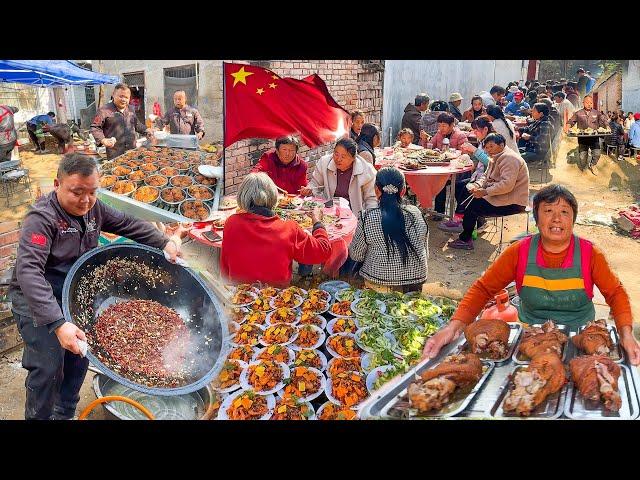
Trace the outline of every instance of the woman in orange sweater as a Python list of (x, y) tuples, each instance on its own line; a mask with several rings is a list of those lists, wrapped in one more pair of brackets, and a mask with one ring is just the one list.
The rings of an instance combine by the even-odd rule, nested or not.
[(435, 357), (443, 346), (454, 340), (467, 325), (473, 322), (489, 299), (515, 279), (520, 299), (518, 310), (520, 321), (528, 324), (543, 323), (549, 318), (574, 330), (595, 318), (595, 309), (592, 301), (594, 284), (598, 287), (610, 307), (621, 341), (632, 365), (640, 365), (640, 345), (635, 339), (632, 332), (633, 322), (629, 297), (619, 279), (611, 270), (602, 252), (589, 242), (574, 235), (573, 228), (577, 215), (578, 205), (574, 195), (564, 187), (557, 185), (550, 185), (538, 191), (533, 200), (533, 210), (539, 232), (513, 244), (488, 268), (484, 275), (471, 286), (454, 313), (449, 324), (427, 341), (422, 356), (429, 358)]
[(294, 220), (281, 220), (273, 211), (277, 203), (277, 190), (273, 181), (264, 173), (250, 173), (244, 180), (238, 189), (237, 200), (240, 213), (230, 216), (225, 223), (220, 262), (221, 276), (234, 283), (248, 283), (259, 281), (278, 287), (290, 285), (292, 271), (292, 260), (306, 264), (320, 264), (327, 260), (330, 255), (331, 249), (326, 230), (322, 222), (322, 211), (317, 207), (311, 214), (313, 225), (311, 234), (306, 233)]

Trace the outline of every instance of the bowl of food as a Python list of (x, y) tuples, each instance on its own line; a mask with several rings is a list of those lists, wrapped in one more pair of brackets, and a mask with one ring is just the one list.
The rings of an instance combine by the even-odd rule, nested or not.
[(150, 186), (142, 186), (137, 189), (133, 195), (134, 199), (143, 203), (151, 204), (158, 200), (160, 194), (160, 190), (158, 188)]
[(259, 339), (260, 343), (265, 346), (268, 346), (276, 344), (283, 345), (290, 345), (296, 338), (298, 333), (296, 327), (292, 325), (284, 323), (269, 325), (265, 327), (263, 332)]
[(321, 371), (325, 371), (327, 367), (327, 358), (322, 352), (318, 350), (303, 349), (301, 350), (295, 350), (295, 358), (291, 365), (295, 367), (299, 366), (303, 366), (312, 367), (316, 369)]
[(179, 205), (179, 210), (182, 215), (188, 218), (198, 221), (203, 221), (209, 218), (211, 211), (210, 207), (206, 204), (200, 201), (196, 200), (194, 201), (186, 200)]
[(128, 167), (122, 165), (118, 165), (112, 169), (111, 174), (116, 176), (120, 178), (121, 179), (126, 179), (128, 175), (132, 173), (132, 169)]
[(353, 317), (354, 313), (351, 309), (352, 302), (346, 301), (336, 301), (330, 306), (329, 313), (335, 317)]
[(160, 175), (157, 175), (153, 174), (155, 175), (150, 175), (146, 177), (145, 177), (144, 181), (147, 186), (158, 187), (164, 187), (168, 185), (168, 178), (164, 176)]
[(270, 306), (270, 299), (266, 297), (260, 296), (258, 296), (255, 301), (250, 307), (251, 310), (254, 311), (268, 312), (274, 309)]
[(300, 316), (299, 325), (314, 325), (324, 330), (328, 326), (325, 318), (320, 315), (312, 312), (302, 312)]
[(224, 363), (220, 372), (216, 378), (212, 383), (212, 389), (221, 393), (228, 393), (237, 390), (241, 388), (239, 381), (242, 371), (247, 367), (247, 363), (240, 360), (233, 360), (227, 359)]
[(146, 174), (140, 170), (136, 170), (131, 173), (127, 176), (128, 180), (129, 180), (138, 184), (144, 180)]
[(357, 413), (355, 410), (337, 405), (331, 401), (327, 401), (317, 409), (316, 418), (319, 420), (358, 420)]
[(393, 334), (380, 328), (372, 326), (359, 329), (355, 334), (355, 339), (359, 347), (366, 352), (378, 352), (386, 350), (393, 351), (397, 346), (397, 340)]
[(250, 291), (242, 290), (238, 290), (231, 299), (231, 303), (237, 307), (240, 307), (252, 305), (258, 297), (256, 294)]
[(383, 384), (392, 379), (393, 377), (387, 378), (396, 372), (396, 368), (392, 365), (383, 365), (373, 369), (367, 374), (366, 381), (367, 390), (371, 394), (376, 390), (380, 388)]
[(354, 287), (350, 287), (341, 289), (336, 292), (334, 296), (335, 302), (344, 301), (351, 303), (356, 299), (360, 297), (361, 292), (362, 291)]
[(159, 172), (162, 175), (166, 177), (172, 177), (178, 175), (179, 175), (179, 171), (177, 168), (168, 166), (160, 169)]
[(327, 332), (331, 335), (338, 333), (349, 333), (354, 334), (359, 328), (359, 324), (355, 318), (345, 317), (337, 317), (327, 323)]
[(241, 390), (231, 394), (224, 400), (219, 409), (217, 419), (220, 420), (267, 420), (272, 416), (276, 402), (275, 398), (272, 394), (268, 395), (262, 395), (252, 390)]
[(245, 323), (253, 323), (261, 325), (266, 325), (266, 320), (267, 312), (261, 311), (250, 311), (244, 315), (239, 322), (240, 324)]
[(321, 347), (326, 338), (325, 332), (320, 328), (314, 325), (300, 325), (298, 328), (298, 335), (290, 347), (295, 350), (310, 349), (317, 349)]
[(376, 312), (385, 313), (386, 311), (386, 305), (380, 300), (372, 298), (359, 298), (354, 300), (351, 304), (351, 310), (357, 315), (369, 315)]
[(128, 180), (119, 180), (114, 183), (111, 189), (112, 192), (115, 193), (127, 196), (131, 196), (136, 187), (134, 183)]
[(158, 170), (158, 166), (154, 163), (145, 163), (139, 166), (140, 170), (146, 173), (154, 172)]
[(186, 199), (186, 194), (184, 190), (180, 188), (174, 187), (168, 187), (161, 190), (160, 194), (162, 201), (166, 204), (171, 206), (178, 205)]
[(244, 369), (240, 377), (240, 383), (243, 389), (248, 390), (253, 390), (262, 395), (275, 393), (285, 387), (284, 380), (290, 376), (290, 371), (288, 366), (281, 362), (276, 362), (268, 360), (253, 361), (249, 363), (246, 369)]
[(301, 304), (300, 308), (302, 312), (308, 312), (312, 313), (319, 314), (326, 312), (330, 307), (330, 302), (319, 295), (309, 294), (308, 298)]
[(114, 175), (105, 175), (100, 178), (100, 186), (101, 188), (110, 189), (113, 187), (118, 180), (118, 177)]
[(325, 290), (314, 288), (307, 290), (307, 296), (310, 297), (315, 296), (313, 297), (318, 297), (328, 302), (331, 302), (332, 298), (331, 294)]
[(246, 345), (250, 346), (254, 346), (258, 344), (260, 340), (260, 338), (264, 331), (264, 329), (261, 325), (255, 324), (242, 324), (239, 329), (232, 338), (230, 344), (236, 347)]
[(300, 313), (296, 309), (285, 307), (280, 307), (268, 313), (266, 319), (266, 324), (271, 325), (278, 323), (285, 323), (295, 325), (299, 322), (300, 318)]
[(185, 188), (191, 186), (193, 183), (193, 178), (189, 176), (185, 175), (177, 175), (170, 178), (170, 184), (175, 187)]
[(190, 167), (189, 163), (188, 161), (180, 160), (182, 161), (177, 161), (173, 164), (174, 168), (178, 169), (181, 172), (188, 172)]
[(316, 420), (315, 411), (310, 402), (288, 397), (281, 397), (276, 400), (273, 414), (269, 420)]
[(326, 348), (328, 353), (334, 357), (344, 357), (349, 358), (354, 357), (358, 357), (364, 352), (358, 345), (353, 334), (345, 333), (337, 333), (329, 336), (326, 342)]
[(192, 185), (187, 188), (187, 191), (190, 198), (203, 201), (209, 201), (213, 200), (214, 196), (214, 192), (209, 188), (205, 186), (201, 185)]
[(327, 369), (327, 376), (334, 376), (340, 373), (349, 372), (362, 372), (363, 368), (362, 369), (361, 361), (360, 357), (334, 357), (328, 362)]
[(227, 360), (240, 360), (246, 364), (252, 361), (256, 351), (254, 347), (250, 345), (246, 344), (244, 345), (240, 345), (236, 347), (232, 348), (227, 356)]
[(326, 383), (325, 394), (330, 401), (340, 406), (353, 409), (357, 409), (362, 402), (368, 398), (369, 394), (366, 385), (365, 377), (361, 373), (353, 372), (344, 372), (329, 377)]
[[(194, 179), (197, 184), (208, 186), (214, 186), (218, 183), (216, 178), (208, 178), (201, 174), (197, 173), (194, 175)], [(193, 173), (193, 168), (192, 171)]]
[(257, 350), (251, 360), (253, 361), (266, 360), (283, 363), (289, 365), (293, 363), (295, 359), (294, 351), (286, 346), (280, 345), (271, 345)]
[(303, 297), (299, 295), (294, 294), (292, 291), (287, 289), (282, 291), (277, 295), (270, 300), (270, 304), (273, 309), (282, 308), (280, 307), (296, 308), (300, 306), (303, 302)]
[(320, 370), (311, 367), (299, 366), (291, 369), (287, 384), (279, 394), (284, 398), (291, 397), (299, 399), (303, 401), (312, 401), (324, 393), (326, 381), (325, 377)]
[(267, 298), (273, 298), (279, 294), (280, 290), (280, 289), (274, 287), (268, 286), (259, 290), (260, 295)]

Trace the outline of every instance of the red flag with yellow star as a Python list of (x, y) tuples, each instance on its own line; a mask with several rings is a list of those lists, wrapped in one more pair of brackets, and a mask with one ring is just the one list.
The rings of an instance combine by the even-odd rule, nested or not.
[(334, 141), (348, 133), (350, 117), (347, 111), (338, 105), (329, 93), (324, 82), (316, 73), (301, 80), (290, 78), (282, 78), (267, 69), (250, 65), (224, 63), (225, 99), (224, 125), (225, 133), (224, 147), (228, 146), (239, 140), (250, 138), (264, 138), (273, 139), (283, 135), (298, 134), (306, 145), (313, 147)]

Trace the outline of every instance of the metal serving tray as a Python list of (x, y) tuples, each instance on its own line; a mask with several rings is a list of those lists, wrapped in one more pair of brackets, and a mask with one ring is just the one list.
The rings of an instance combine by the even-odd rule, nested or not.
[[(625, 353), (623, 348), (619, 340), (619, 337), (617, 333), (617, 330), (614, 325), (607, 325), (610, 337), (613, 342), (613, 348), (609, 353), (609, 357), (615, 362), (620, 364), (625, 361)], [(587, 353), (582, 350), (578, 349), (573, 343), (571, 339), (574, 336), (583, 331), (585, 327), (584, 326), (579, 328), (579, 332), (572, 332), (570, 335), (570, 340), (573, 346), (575, 352), (575, 356), (583, 355)]]
[(609, 411), (605, 409), (603, 403), (598, 400), (588, 400), (584, 398), (576, 387), (572, 380), (569, 386), (568, 393), (564, 406), (564, 413), (569, 419), (584, 420), (633, 420), (639, 417), (639, 412), (638, 395), (632, 373), (626, 365), (620, 364), (621, 372), (618, 382), (619, 391), (622, 401), (621, 409), (617, 412)]
[[(493, 359), (485, 354), (478, 354), (479, 358), (484, 361), (488, 361), (493, 363), (497, 366), (500, 366), (509, 363), (520, 338), (522, 331), (522, 326), (517, 323), (509, 323), (510, 331), (508, 343), (508, 348), (505, 357), (497, 359)], [(463, 333), (462, 338), (464, 340), (455, 353), (462, 353), (470, 351), (468, 344)]]
[[(531, 359), (519, 351), (521, 342), (520, 340), (513, 354), (512, 358), (513, 362), (517, 365), (527, 365), (530, 363)], [(561, 358), (564, 364), (565, 360), (566, 361), (569, 348), (570, 339), (568, 338), (566, 343), (563, 345)], [(570, 332), (566, 325), (556, 325), (557, 329), (569, 337)], [(534, 324), (530, 327), (542, 327), (542, 324)], [(524, 336), (525, 332), (524, 329), (521, 338), (525, 337)]]
[(563, 413), (564, 405), (568, 387), (566, 384), (557, 392), (547, 397), (544, 402), (537, 406), (529, 416), (523, 416), (513, 413), (508, 413), (503, 410), (503, 404), (507, 394), (512, 388), (513, 384), (512, 380), (517, 372), (528, 367), (525, 365), (517, 365), (507, 377), (498, 390), (498, 396), (493, 406), (489, 412), (490, 416), (494, 418), (519, 419), (558, 419)]
[(371, 398), (364, 402), (360, 408), (360, 419), (403, 419), (408, 420), (445, 418), (457, 415), (464, 411), (481, 389), (483, 385), (490, 376), (495, 366), (492, 362), (483, 361), (483, 375), (473, 388), (456, 392), (453, 396), (453, 401), (446, 406), (441, 411), (419, 416), (410, 414), (406, 396), (409, 385), (415, 381), (417, 375), (440, 364), (445, 357), (454, 353), (458, 345), (454, 344), (453, 348), (446, 348), (437, 358), (424, 360), (402, 376), (390, 381), (372, 394)]
[(161, 139), (156, 139), (157, 143), (153, 146), (175, 148), (194, 149), (194, 150), (199, 148), (197, 136), (193, 135), (169, 134), (165, 138)]

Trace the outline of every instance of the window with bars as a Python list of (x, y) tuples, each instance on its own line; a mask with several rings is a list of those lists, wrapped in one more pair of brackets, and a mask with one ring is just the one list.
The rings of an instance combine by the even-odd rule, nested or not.
[(92, 104), (95, 100), (95, 91), (93, 86), (87, 86), (89, 87), (85, 87), (85, 94), (86, 104), (87, 106)]
[(144, 72), (136, 72), (134, 73), (123, 73), (123, 79), (124, 83), (130, 87), (138, 86), (139, 87), (145, 87), (144, 78)]

